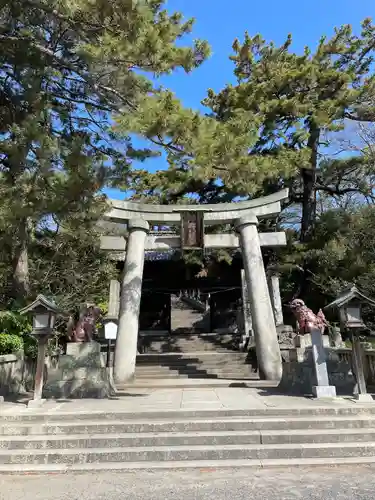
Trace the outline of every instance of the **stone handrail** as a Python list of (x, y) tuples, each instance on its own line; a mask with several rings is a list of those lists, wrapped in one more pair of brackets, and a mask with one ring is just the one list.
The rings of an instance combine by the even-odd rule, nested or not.
[[(365, 378), (368, 384), (374, 386), (375, 384), (375, 349), (370, 348), (364, 350), (365, 355), (364, 358), (364, 370)], [(341, 347), (339, 348), (331, 348), (332, 351), (336, 353), (338, 357), (338, 361), (342, 363), (346, 363), (352, 367), (352, 349), (345, 347)]]
[(186, 296), (182, 296), (181, 299), (181, 300), (193, 308), (200, 312), (206, 312), (207, 308), (206, 303), (204, 303), (196, 299), (191, 298)]
[(6, 355), (0, 355), (0, 364), (15, 362), (19, 359), (17, 355), (15, 354), (8, 354)]

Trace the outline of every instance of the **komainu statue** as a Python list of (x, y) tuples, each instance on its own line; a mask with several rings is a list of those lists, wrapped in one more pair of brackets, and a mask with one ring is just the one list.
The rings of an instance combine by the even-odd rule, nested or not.
[(76, 316), (77, 317), (71, 316), (69, 319), (67, 326), (67, 333), (69, 341), (79, 343), (84, 342), (88, 342), (92, 341), (94, 336), (96, 332), (96, 324), (101, 314), (101, 308), (91, 304), (87, 304), (82, 307), (80, 311)]
[(318, 313), (314, 314), (312, 310), (306, 306), (303, 300), (299, 299), (295, 299), (290, 303), (290, 307), (292, 311), (298, 322), (298, 333), (303, 334), (310, 333), (313, 328), (316, 328), (320, 330), (323, 335), (328, 323), (321, 308)]

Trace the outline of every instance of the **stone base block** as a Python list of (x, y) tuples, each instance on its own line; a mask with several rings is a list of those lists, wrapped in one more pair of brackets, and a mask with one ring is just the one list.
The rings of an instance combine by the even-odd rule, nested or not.
[(296, 334), (291, 326), (287, 325), (278, 325), (276, 328), (278, 337), (278, 341), (282, 349), (283, 348), (294, 348), (295, 344), (294, 342), (294, 338)]
[(374, 400), (371, 394), (365, 393), (367, 394), (355, 394), (354, 398), (360, 403), (374, 403)]
[(46, 386), (43, 392), (43, 395), (48, 398), (55, 399), (82, 399), (86, 398), (99, 399), (106, 399), (114, 394), (111, 389), (109, 381), (95, 381), (79, 379), (72, 379), (74, 380), (62, 381), (57, 381)]
[[(304, 335), (296, 335), (294, 338), (294, 344), (296, 348), (303, 348), (312, 347), (312, 342), (311, 335), (312, 334), (308, 333)], [(323, 343), (323, 347), (328, 348), (330, 347), (330, 340), (328, 335), (323, 335), (322, 338)]]
[(4, 402), (4, 396), (0, 396), (0, 404)]
[(48, 371), (48, 377), (43, 391), (43, 395), (48, 398), (64, 399), (71, 398), (105, 398), (113, 395), (112, 385), (110, 382), (104, 360), (101, 354), (101, 346), (96, 342), (88, 342), (86, 343), (69, 343), (67, 346), (67, 354), (60, 357), (57, 368)]
[(313, 394), (316, 398), (335, 398), (336, 396), (336, 390), (335, 386), (313, 386), (312, 390)]
[(27, 405), (27, 408), (32, 409), (39, 408), (44, 405), (44, 404), (46, 401), (46, 399), (32, 399), (34, 400), (30, 400)]

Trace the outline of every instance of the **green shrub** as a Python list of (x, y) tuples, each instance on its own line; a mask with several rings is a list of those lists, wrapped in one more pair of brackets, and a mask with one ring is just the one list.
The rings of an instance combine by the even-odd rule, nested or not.
[(30, 334), (32, 330), (32, 325), (28, 317), (20, 315), (19, 313), (11, 311), (0, 311), (0, 331), (5, 333), (18, 335), (22, 336)]
[(0, 355), (13, 354), (18, 352), (22, 350), (24, 346), (23, 338), (18, 335), (5, 333), (0, 333)]
[[(0, 354), (8, 354), (16, 352), (23, 349), (26, 357), (35, 358), (37, 353), (37, 342), (31, 335), (32, 329), (32, 325), (28, 317), (20, 315), (19, 313), (11, 311), (0, 311), (0, 331), (5, 333), (0, 334), (6, 337), (0, 345)], [(8, 340), (11, 338), (15, 340)]]
[(38, 347), (36, 338), (30, 335), (26, 335), (23, 340), (25, 357), (33, 359), (36, 359), (38, 350)]

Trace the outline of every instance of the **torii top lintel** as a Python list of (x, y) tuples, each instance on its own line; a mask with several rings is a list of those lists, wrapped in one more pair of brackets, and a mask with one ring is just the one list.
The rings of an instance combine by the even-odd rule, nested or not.
[(243, 217), (250, 213), (261, 219), (274, 217), (280, 213), (281, 209), (281, 202), (288, 199), (289, 195), (288, 189), (284, 189), (276, 193), (251, 200), (234, 203), (204, 204), (198, 205), (157, 205), (115, 200), (110, 199), (111, 210), (106, 214), (105, 219), (117, 223), (125, 223), (131, 219), (143, 219), (155, 224), (178, 224), (181, 219), (181, 212), (187, 211), (192, 212), (197, 211), (204, 212), (204, 217), (205, 225), (225, 224), (230, 223), (234, 220)]

